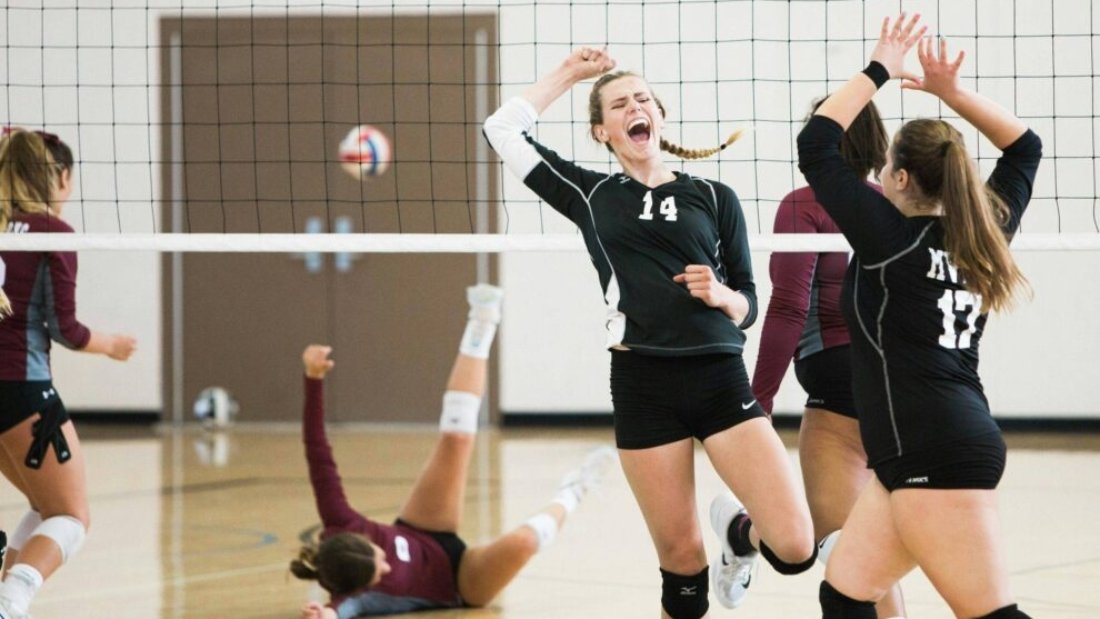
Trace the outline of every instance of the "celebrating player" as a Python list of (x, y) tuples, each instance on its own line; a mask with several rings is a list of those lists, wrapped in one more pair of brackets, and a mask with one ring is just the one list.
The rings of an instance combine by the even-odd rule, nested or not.
[[(965, 54), (950, 59), (945, 41), (924, 38), (918, 15), (906, 21), (904, 14), (892, 26), (887, 18), (868, 67), (825, 101), (798, 137), (800, 166), (816, 196), (856, 251), (845, 281), (845, 318), (852, 335), (854, 392), (863, 442), (875, 476), (864, 488), (829, 559), (820, 595), (824, 619), (874, 619), (874, 605), (906, 573), (918, 564), (958, 617), (992, 619), (1027, 618), (1014, 604), (1000, 547), (996, 488), (1004, 470), (1006, 447), (988, 406), (977, 371), (979, 343), (989, 310), (1005, 310), (1025, 280), (1007, 248), (1028, 203), (1041, 155), (1041, 140), (1010, 112), (960, 84), (959, 71)], [(959, 131), (943, 120), (925, 119), (908, 122), (895, 134), (881, 176), (883, 194), (869, 188), (847, 164), (837, 148), (846, 129), (884, 83), (900, 76), (904, 87), (934, 94), (1003, 152), (987, 184), (982, 184)], [(917, 43), (923, 77), (904, 71), (904, 56)]]
[[(708, 614), (708, 567), (696, 512), (693, 439), (699, 439), (722, 480), (744, 501), (747, 511), (728, 493), (715, 498), (710, 519), (724, 546), (710, 576), (720, 603), (732, 608), (743, 600), (758, 551), (780, 572), (794, 574), (810, 568), (816, 555), (807, 504), (782, 444), (753, 395), (741, 355), (746, 329), (756, 318), (756, 301), (744, 216), (734, 191), (724, 184), (671, 171), (661, 158), (662, 149), (687, 158), (707, 157), (723, 147), (702, 151), (685, 150), (661, 138), (666, 111), (642, 77), (628, 72), (611, 72), (616, 63), (605, 50), (585, 47), (572, 52), (561, 65), (486, 119), (483, 132), (508, 167), (535, 193), (579, 227), (599, 277), (608, 310), (608, 347), (611, 351), (611, 384), (616, 439), (622, 465), (657, 550), (663, 583), (661, 605), (665, 618), (696, 619)], [(614, 154), (623, 171), (608, 175), (579, 167), (540, 144), (528, 134), (541, 112), (578, 82), (599, 76), (589, 95), (590, 135)]]

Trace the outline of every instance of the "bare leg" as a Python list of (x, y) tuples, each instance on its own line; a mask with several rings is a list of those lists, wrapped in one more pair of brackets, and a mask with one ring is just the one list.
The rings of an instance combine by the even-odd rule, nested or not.
[[(457, 432), (444, 432), (440, 438), (399, 513), (399, 517), (413, 526), (431, 531), (455, 532), (461, 523), (468, 468), (477, 435)], [(487, 360), (459, 354), (454, 362), (446, 391), (468, 393), (480, 398), (484, 390), (487, 371)]]
[(509, 583), (536, 553), (552, 541), (570, 513), (593, 487), (598, 483), (614, 459), (614, 451), (607, 447), (594, 450), (587, 455), (580, 467), (565, 475), (551, 503), (519, 527), (489, 544), (468, 549), (459, 564), (458, 577), (459, 592), (468, 605), (479, 606), (487, 604)]
[[(660, 568), (681, 575), (695, 575), (708, 566), (697, 514), (694, 469), (694, 444), (692, 439), (685, 439), (677, 442), (646, 449), (619, 451), (622, 467), (648, 528), (658, 555)], [(662, 607), (660, 616), (669, 617)]]
[[(815, 540), (819, 541), (830, 533), (840, 530), (864, 486), (873, 474), (866, 466), (866, 455), (862, 446), (857, 420), (823, 409), (807, 408), (803, 416), (799, 438), (799, 448), (801, 467), (814, 528)], [(876, 606), (878, 616), (884, 619), (905, 615), (900, 586), (895, 585)]]
[[(0, 449), (0, 473), (15, 486), (17, 490), (25, 496), (29, 498), (29, 491), (22, 485), (22, 479), (18, 473), (19, 468), (23, 468), (22, 461), (15, 462), (4, 449)], [(8, 567), (14, 565), (18, 559), (19, 552), (26, 540), (19, 542), (14, 539), (15, 530), (8, 529), (8, 546), (4, 555), (4, 563), (3, 567), (5, 575)], [(32, 504), (29, 509), (38, 511)]]
[(742, 423), (707, 438), (703, 444), (717, 473), (744, 505), (753, 520), (750, 539), (754, 547), (759, 548), (759, 539), (763, 538), (771, 550), (785, 562), (795, 564), (804, 562), (814, 554), (813, 528), (804, 492), (798, 484), (784, 446), (767, 419), (757, 418)]
[(826, 566), (826, 580), (841, 593), (855, 600), (876, 602), (882, 599), (900, 579), (915, 566), (915, 560), (907, 548), (894, 524), (890, 494), (873, 476), (861, 493), (847, 519), (843, 530)]
[[(458, 590), (464, 601), (471, 606), (484, 606), (499, 594), (540, 549), (539, 537), (530, 526), (520, 526), (490, 543), (482, 546), (469, 548), (463, 556), (458, 572)], [(552, 504), (539, 513), (547, 514), (556, 521), (559, 528), (564, 522), (567, 513), (561, 505)]]
[[(40, 469), (35, 470), (21, 466), (17, 469), (17, 480), (13, 481), (15, 486), (27, 489), (31, 504), (38, 506), (44, 520), (61, 514), (71, 516), (81, 521), (87, 529), (89, 522), (89, 512), (86, 494), (85, 462), (78, 436), (72, 423), (67, 421), (61, 428), (72, 453), (71, 459), (63, 464), (58, 463), (51, 448)], [(47, 579), (62, 563), (60, 550), (53, 540), (40, 536), (30, 537), (20, 554), (20, 562), (33, 566)], [(39, 418), (35, 415), (0, 436), (0, 445), (9, 459), (21, 462), (30, 446), (32, 439), (30, 428)]]
[(467, 300), (470, 306), (467, 324), (447, 384), (440, 421), (441, 436), (399, 513), (401, 519), (414, 526), (431, 531), (456, 532), (461, 522), (469, 463), (475, 443), (478, 416), (487, 378), (487, 360), (501, 315), (500, 308), (503, 293), (499, 288), (482, 284), (467, 289)]
[(907, 547), (929, 579), (958, 617), (980, 617), (1013, 603), (1004, 557), (1001, 550), (1000, 527), (996, 492), (992, 490), (948, 490), (902, 489), (890, 495), (895, 524)]

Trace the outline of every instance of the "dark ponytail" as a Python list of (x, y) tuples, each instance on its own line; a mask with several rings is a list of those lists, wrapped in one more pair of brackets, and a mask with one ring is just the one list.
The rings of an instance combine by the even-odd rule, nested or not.
[(301, 580), (317, 580), (320, 586), (333, 595), (345, 595), (367, 586), (373, 581), (377, 568), (374, 548), (364, 536), (351, 533), (339, 533), (324, 540), (318, 545), (305, 545), (299, 550), (298, 557), (290, 562), (289, 567), (292, 574)]

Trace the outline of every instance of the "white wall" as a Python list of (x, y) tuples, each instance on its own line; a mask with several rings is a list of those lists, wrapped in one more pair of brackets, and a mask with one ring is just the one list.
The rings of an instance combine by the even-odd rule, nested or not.
[[(500, 10), (502, 96), (512, 96), (558, 63), (573, 45), (607, 43), (622, 67), (644, 72), (670, 112), (667, 136), (689, 146), (710, 146), (741, 126), (753, 130), (720, 157), (682, 168), (728, 183), (739, 193), (752, 229), (768, 231), (777, 200), (802, 180), (793, 166), (793, 140), (810, 99), (840, 84), (863, 65), (868, 46), (861, 40), (876, 33), (881, 16), (898, 10), (898, 0), (777, 2), (768, 0), (682, 3), (477, 1), (397, 2), (398, 12)], [(79, 160), (78, 184), (66, 217), (80, 231), (116, 233), (147, 232), (159, 229), (151, 202), (159, 182), (156, 161), (160, 146), (158, 19), (182, 14), (257, 15), (314, 14), (321, 10), (313, 0), (259, 0), (242, 9), (221, 10), (213, 0), (151, 0), (144, 5), (113, 5), (108, 0), (47, 3), (10, 0), (0, 17), (0, 118), (10, 124), (53, 129), (72, 144)], [(967, 1), (906, 0), (905, 9), (922, 12), (938, 31), (969, 51), (966, 75), (981, 72), (980, 89), (1025, 115), (1045, 139), (1047, 157), (1023, 232), (1096, 232), (1096, 98), (1093, 74), (1089, 33), (1100, 32), (1100, 23), (1089, 24), (1089, 0), (1014, 0), (1010, 12), (1000, 3)], [(506, 254), (500, 264), (509, 299), (501, 346), (502, 408), (513, 412), (610, 410), (602, 329), (603, 311), (597, 280), (585, 254)], [(1035, 300), (989, 323), (982, 368), (998, 414), (1100, 416), (1098, 385), (1089, 352), (1100, 343), (1100, 333), (1089, 309), (1100, 301), (1100, 254), (1019, 254), (1036, 292)], [(59, 352), (55, 359), (57, 379), (71, 409), (147, 409), (160, 407), (160, 260), (155, 254), (83, 253), (78, 296), (83, 320), (96, 328), (137, 334), (141, 351), (126, 365)], [(607, 155), (585, 139), (585, 87), (580, 87), (548, 111), (539, 127), (538, 139), (592, 167), (609, 166)], [(571, 232), (573, 227), (510, 178), (504, 179), (509, 232)], [(877, 99), (892, 128), (904, 117), (940, 112), (932, 98), (888, 88)], [(390, 12), (390, 2), (324, 1), (323, 11), (347, 15), (356, 10)], [(792, 379), (776, 401), (779, 410), (798, 410), (802, 399)], [(760, 299), (767, 299), (766, 255), (756, 255)], [(996, 153), (986, 143), (977, 147), (982, 166), (988, 170)], [(746, 362), (753, 367), (758, 325), (751, 333)]]

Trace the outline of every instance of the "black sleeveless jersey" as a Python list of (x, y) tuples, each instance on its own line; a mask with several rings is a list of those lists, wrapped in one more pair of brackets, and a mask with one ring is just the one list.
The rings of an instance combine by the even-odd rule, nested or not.
[[(978, 348), (986, 321), (980, 297), (968, 291), (944, 247), (942, 222), (939, 217), (904, 217), (887, 198), (868, 187), (841, 158), (838, 146), (844, 130), (833, 120), (815, 115), (798, 137), (800, 167), (817, 197), (856, 252), (846, 274), (841, 303), (851, 336), (853, 360), (853, 387), (863, 442), (871, 465), (966, 438), (999, 430), (992, 418), (978, 373)], [(1007, 235), (1014, 233), (1028, 204), (1041, 155), (1041, 140), (1030, 130), (1005, 149), (989, 180), (989, 186), (1004, 200), (1012, 215), (1004, 230)]]

